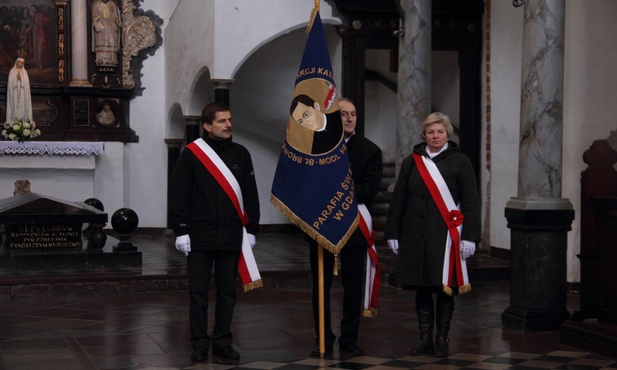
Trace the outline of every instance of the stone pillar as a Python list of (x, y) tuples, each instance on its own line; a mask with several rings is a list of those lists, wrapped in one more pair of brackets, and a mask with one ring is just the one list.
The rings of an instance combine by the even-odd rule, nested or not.
[(167, 176), (168, 182), (171, 177), (174, 168), (179, 157), (181, 151), (183, 147), (183, 139), (164, 139), (167, 147), (168, 161), (168, 167)]
[(72, 78), (68, 85), (73, 86), (79, 86), (88, 87), (92, 86), (88, 80), (88, 71), (87, 67), (88, 55), (88, 36), (87, 21), (89, 18), (87, 11), (86, 0), (71, 0), (71, 30)]
[[(395, 175), (399, 175), (401, 162), (412, 153), (413, 146), (422, 142), (421, 131), (421, 124), (431, 110), (431, 92), (432, 88), (431, 79), (431, 56), (432, 46), (431, 42), (432, 32), (431, 26), (432, 20), (432, 11), (431, 0), (399, 0), (398, 8), (402, 19), (402, 35), (399, 31), (398, 89), (398, 103), (397, 138), (395, 162)], [(388, 283), (396, 286), (396, 279), (395, 272), (391, 272), (388, 277)], [(397, 255), (391, 254), (391, 265), (396, 266)], [(388, 190), (393, 191), (394, 184), (393, 182)]]
[(183, 117), (187, 122), (185, 129), (185, 145), (192, 142), (200, 137), (200, 131), (202, 123), (201, 119), (201, 115), (184, 115)]
[(563, 110), (564, 30), (565, 3), (561, 0), (527, 0), (525, 4), (523, 47), (520, 136), (519, 151), (518, 195), (507, 202), (505, 213), (511, 233), (511, 264), (510, 305), (501, 316), (504, 327), (522, 331), (556, 330), (568, 318), (566, 268), (567, 235), (574, 217), (573, 207), (569, 200), (561, 198)]
[(231, 108), (230, 105), (230, 96), (229, 92), (230, 86), (235, 80), (231, 79), (212, 79), (214, 86), (214, 94), (215, 102), (219, 102), (224, 104)]
[[(183, 147), (183, 139), (164, 139), (167, 147), (167, 158), (168, 156), (167, 165), (167, 185), (168, 185), (167, 189), (169, 189), (170, 180), (177, 161), (180, 155), (181, 151)], [(167, 217), (167, 228), (171, 228), (171, 224)]]
[(400, 8), (404, 15), (403, 26), (403, 33), (399, 43), (398, 90), (397, 154), (396, 161), (397, 174), (402, 160), (412, 153), (413, 146), (422, 141), (420, 130), (422, 122), (431, 111), (431, 49), (431, 17), (432, 13), (431, 0), (400, 0)]

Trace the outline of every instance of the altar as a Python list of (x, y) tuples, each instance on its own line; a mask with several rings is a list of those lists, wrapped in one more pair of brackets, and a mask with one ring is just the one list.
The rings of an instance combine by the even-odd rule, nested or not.
[(82, 201), (95, 196), (94, 181), (95, 171), (97, 164), (97, 156), (101, 156), (104, 152), (105, 142), (58, 142), (32, 141), (20, 143), (15, 141), (0, 141), (0, 198), (12, 196), (15, 180), (30, 180), (32, 192), (45, 193), (64, 199)]

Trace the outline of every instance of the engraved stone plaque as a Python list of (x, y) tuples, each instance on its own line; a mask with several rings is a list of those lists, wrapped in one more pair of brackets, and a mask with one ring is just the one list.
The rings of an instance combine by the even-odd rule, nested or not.
[(27, 225), (11, 224), (7, 225), (7, 248), (12, 249), (26, 250), (35, 249), (52, 249), (75, 248), (79, 249), (82, 247), (81, 230), (81, 224), (39, 224)]

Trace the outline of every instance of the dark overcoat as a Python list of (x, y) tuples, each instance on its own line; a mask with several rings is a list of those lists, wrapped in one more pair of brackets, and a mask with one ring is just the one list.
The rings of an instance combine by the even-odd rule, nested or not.
[[(438, 209), (422, 179), (411, 154), (402, 163), (390, 204), (385, 233), (386, 240), (395, 239), (399, 241), (399, 251), (396, 275), (399, 284), (405, 285), (429, 287), (441, 287), (445, 248), (448, 229)], [(460, 152), (456, 143), (449, 141), (448, 148), (438, 155), (433, 160), (447, 184), (455, 203), (459, 204), (464, 217), (461, 239), (478, 243), (481, 238), (481, 224), (480, 199), (474, 170), (468, 157)], [(414, 146), (414, 152), (427, 157), (426, 143)]]
[[(367, 138), (355, 134), (350, 137), (347, 144), (351, 171), (354, 183), (354, 189), (357, 202), (365, 204), (370, 213), (371, 212), (373, 199), (379, 191), (383, 170), (383, 162), (381, 149), (375, 144)], [(344, 248), (357, 247), (369, 248), (364, 236), (358, 227), (352, 235)]]
[[(211, 251), (240, 252), (243, 234), (242, 222), (230, 199), (214, 177), (190, 150), (184, 149), (180, 155), (171, 177), (169, 188), (168, 205), (169, 220), (176, 235), (190, 234), (192, 251)], [(203, 138), (219, 156), (237, 180), (241, 188), (244, 209), (248, 216), (247, 232), (256, 236), (259, 230), (260, 211), (258, 195), (251, 155), (245, 147), (229, 139), (220, 141), (214, 140), (204, 134)]]

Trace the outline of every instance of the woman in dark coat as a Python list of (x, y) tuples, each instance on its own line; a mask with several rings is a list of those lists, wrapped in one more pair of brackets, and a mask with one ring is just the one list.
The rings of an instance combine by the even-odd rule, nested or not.
[[(481, 240), (480, 201), (474, 170), (468, 157), (460, 152), (456, 143), (449, 141), (453, 128), (448, 116), (438, 111), (429, 115), (422, 124), (422, 136), (426, 142), (414, 146), (413, 154), (403, 160), (390, 205), (385, 234), (388, 245), (398, 257), (396, 275), (399, 284), (413, 287), (416, 291), (416, 307), (421, 335), (420, 344), (409, 353), (413, 355), (431, 354), (437, 357), (445, 357), (448, 353), (448, 334), (454, 306), (453, 294), (463, 294), (471, 289), (466, 274), (465, 259), (475, 252), (475, 244)], [(434, 345), (432, 336), (434, 321), (438, 327)], [(437, 296), (435, 308), (433, 301), (433, 293)]]

